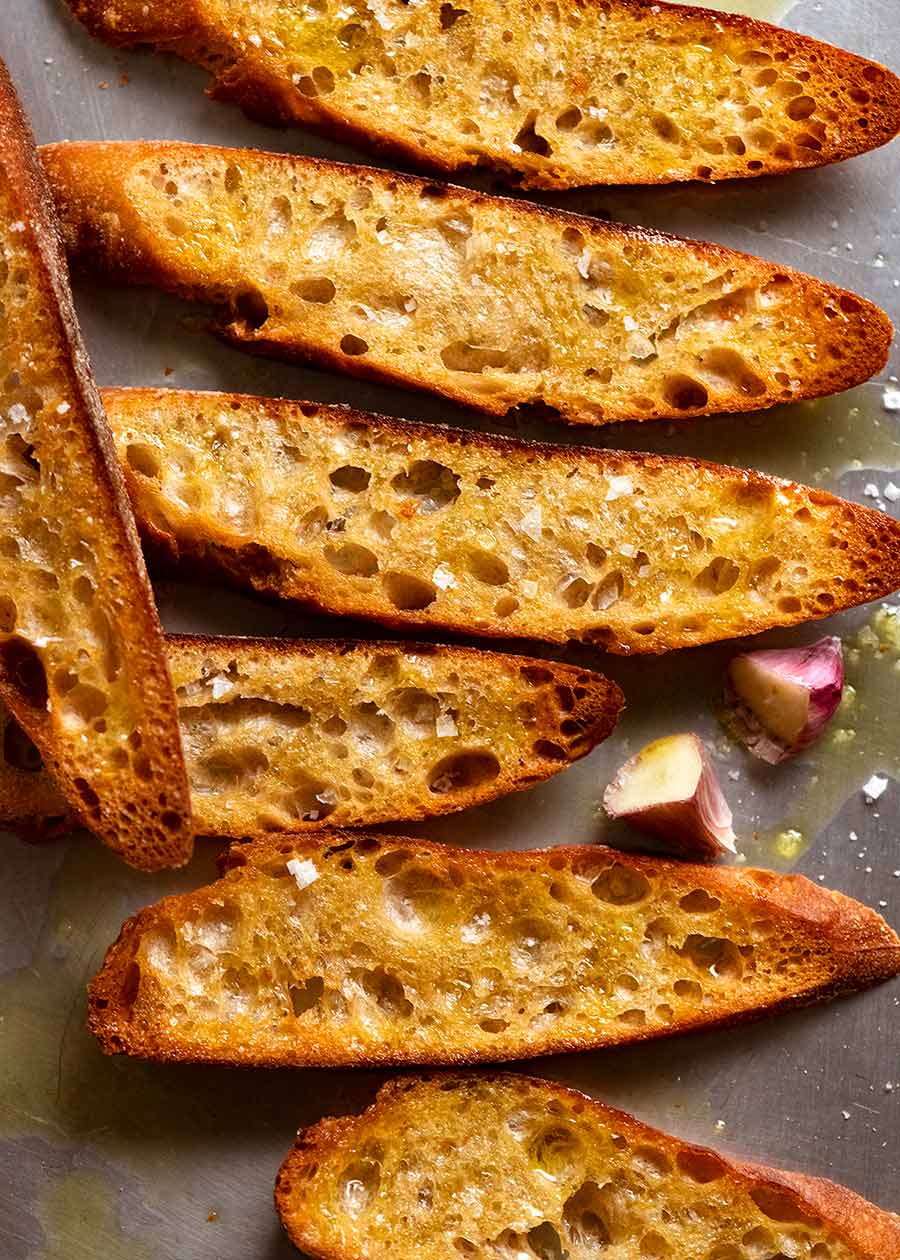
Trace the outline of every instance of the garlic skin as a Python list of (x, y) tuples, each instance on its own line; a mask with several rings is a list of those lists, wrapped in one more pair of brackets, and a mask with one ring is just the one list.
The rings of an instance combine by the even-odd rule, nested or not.
[(703, 742), (693, 733), (678, 733), (652, 742), (623, 765), (604, 792), (603, 805), (610, 819), (623, 819), (663, 840), (675, 855), (697, 860), (709, 860), (727, 852), (736, 853), (732, 815)]
[(829, 635), (811, 645), (788, 649), (761, 650), (739, 655), (729, 663), (725, 679), (726, 724), (732, 735), (755, 756), (770, 764), (777, 764), (805, 749), (818, 738), (840, 704), (844, 683), (844, 672), (841, 639)]

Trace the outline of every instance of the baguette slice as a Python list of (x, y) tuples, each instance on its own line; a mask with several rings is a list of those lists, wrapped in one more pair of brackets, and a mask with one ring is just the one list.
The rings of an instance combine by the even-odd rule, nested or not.
[(592, 1260), (606, 1254), (619, 1260), (664, 1256), (687, 1260), (747, 1260), (751, 1257), (802, 1260), (892, 1260), (900, 1254), (900, 1219), (830, 1181), (737, 1161), (680, 1140), (575, 1091), (548, 1081), (513, 1075), (438, 1074), (390, 1081), (363, 1115), (326, 1119), (300, 1133), (277, 1178), (275, 1204), (292, 1242), (316, 1260), (496, 1260)]
[(614, 1045), (747, 1020), (869, 986), (900, 972), (900, 942), (879, 915), (858, 903), (793, 875), (686, 864), (591, 847), (501, 853), (458, 850), (430, 842), (338, 831), (323, 842), (275, 835), (230, 850), (223, 879), (202, 890), (166, 899), (127, 922), (90, 989), (90, 1026), (108, 1052), (160, 1059), (277, 1066), (454, 1063), (510, 1059)]
[[(435, 645), (169, 636), (167, 643), (170, 667), (176, 688), (196, 833), (242, 838), (263, 831), (292, 832), (330, 826), (353, 826), (444, 814), (526, 788), (559, 772), (609, 736), (623, 704), (620, 688), (599, 674), (563, 664), (460, 647)], [(7, 716), (0, 769), (0, 821), (39, 831), (42, 815), (55, 825), (63, 806), (47, 773)]]
[(891, 337), (891, 324), (877, 306), (786, 268), (722, 248), (384, 172), (290, 156), (161, 141), (54, 145), (42, 150), (71, 253), (78, 262), (113, 281), (147, 284), (219, 306), (219, 333), (242, 347), (438, 393), (493, 414), (538, 402), (571, 423), (594, 425), (620, 419), (689, 416), (765, 408), (782, 401), (826, 395), (862, 381), (884, 366)]
[(378, 417), (339, 408), (230, 395), (148, 390), (112, 390), (103, 395), (142, 534), (155, 563), (218, 573), (257, 592), (400, 627), (430, 626), (482, 635), (585, 640), (619, 653), (658, 652), (804, 621), (886, 594), (900, 586), (900, 524), (879, 513), (785, 481), (688, 459), (539, 445)]
[(192, 849), (188, 787), (180, 746), (174, 695), (166, 664), (161, 631), (123, 481), (77, 325), (51, 200), (26, 121), (4, 66), (0, 67), (0, 502), (0, 696), (32, 738), (79, 818), (134, 866), (151, 869), (185, 863)]
[(523, 0), (468, 0), (463, 6), (430, 0), (408, 5), (339, 4), (334, 0), (287, 6), (280, 0), (156, 0), (68, 0), (73, 11), (93, 33), (118, 46), (149, 43), (207, 68), (214, 76), (213, 97), (239, 101), (250, 115), (275, 123), (299, 123), (446, 173), (484, 164), (519, 176), (526, 187), (564, 188), (589, 184), (648, 184), (693, 179), (713, 180), (767, 174), (838, 161), (887, 142), (900, 127), (900, 83), (885, 68), (793, 32), (701, 9), (626, 0), (530, 4)]

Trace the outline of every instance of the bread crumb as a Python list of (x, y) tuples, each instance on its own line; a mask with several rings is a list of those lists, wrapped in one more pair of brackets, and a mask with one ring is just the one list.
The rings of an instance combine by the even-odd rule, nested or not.
[(287, 869), (293, 877), (299, 890), (303, 890), (319, 878), (319, 873), (313, 861), (309, 859), (302, 859), (292, 858), (287, 863)]

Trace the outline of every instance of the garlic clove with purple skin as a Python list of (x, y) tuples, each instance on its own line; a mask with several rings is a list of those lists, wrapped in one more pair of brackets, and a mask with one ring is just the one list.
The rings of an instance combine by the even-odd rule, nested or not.
[(732, 815), (703, 742), (694, 734), (682, 733), (665, 737), (649, 744), (622, 766), (604, 793), (603, 805), (610, 818), (627, 820), (638, 828), (656, 834), (677, 855), (701, 860), (715, 857), (724, 852), (735, 852)]
[(726, 673), (726, 724), (735, 738), (757, 757), (771, 764), (777, 764), (801, 751), (818, 738), (840, 704), (844, 683), (844, 674), (841, 639), (829, 636), (811, 645), (787, 649), (761, 650), (740, 655), (731, 660)]

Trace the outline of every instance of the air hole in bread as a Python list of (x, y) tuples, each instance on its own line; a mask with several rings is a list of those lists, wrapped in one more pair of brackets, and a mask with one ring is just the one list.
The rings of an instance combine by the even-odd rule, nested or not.
[(635, 869), (615, 863), (598, 874), (591, 884), (591, 891), (599, 899), (614, 905), (633, 905), (643, 900), (650, 893), (650, 884), (647, 878)]
[(523, 151), (545, 157), (551, 156), (552, 147), (546, 138), (537, 134), (535, 127), (538, 115), (536, 109), (528, 112), (522, 126), (516, 135), (513, 144)]
[(359, 356), (368, 352), (369, 346), (365, 340), (354, 334), (345, 334), (341, 339), (340, 344), (340, 348), (343, 353), (351, 357)]
[(582, 1184), (577, 1191), (568, 1198), (563, 1207), (563, 1224), (573, 1243), (577, 1246), (592, 1250), (608, 1246), (613, 1240), (610, 1230), (610, 1205), (608, 1196), (595, 1181), (587, 1181)]
[(430, 738), (434, 735), (437, 721), (441, 708), (437, 698), (423, 689), (410, 687), (399, 690), (389, 697), (388, 706), (390, 711), (406, 733), (420, 739)]
[(339, 546), (330, 544), (326, 545), (323, 550), (324, 559), (333, 568), (344, 575), (369, 578), (373, 576), (379, 571), (379, 563), (375, 553), (358, 543), (346, 543)]
[(587, 601), (592, 589), (591, 585), (581, 577), (570, 577), (565, 578), (558, 592), (561, 601), (567, 608), (576, 609), (582, 607)]
[(434, 584), (413, 574), (401, 572), (387, 572), (382, 578), (386, 596), (396, 608), (409, 611), (425, 610), (437, 599), (437, 590)]
[(392, 489), (400, 496), (417, 499), (423, 511), (429, 512), (436, 511), (448, 506), (460, 497), (460, 476), (445, 465), (432, 460), (416, 460), (403, 471), (395, 475), (391, 482)]
[(651, 117), (650, 121), (654, 132), (661, 139), (670, 144), (678, 144), (681, 139), (681, 130), (671, 117), (661, 112), (655, 112)]
[(721, 1178), (725, 1171), (725, 1166), (722, 1160), (710, 1152), (706, 1151), (687, 1148), (678, 1151), (676, 1155), (676, 1163), (679, 1170), (692, 1180), (700, 1184), (707, 1184)]
[(703, 352), (699, 359), (700, 367), (711, 383), (722, 390), (736, 392), (749, 397), (757, 397), (765, 393), (768, 388), (764, 379), (750, 366), (745, 357), (735, 350), (723, 347), (717, 347)]
[(431, 872), (409, 863), (412, 855), (402, 850), (398, 856), (403, 859), (398, 865), (389, 863), (387, 859), (390, 854), (379, 860), (381, 867), (380, 873), (388, 877), (384, 890), (384, 903), (387, 916), (395, 926), (405, 931), (420, 931), (433, 920), (442, 918), (444, 903), (449, 893), (449, 887), (440, 878)]
[(256, 330), (262, 327), (269, 319), (269, 307), (263, 295), (258, 289), (249, 287), (234, 295), (232, 302), (235, 321), (246, 326), (249, 330)]
[(596, 587), (590, 603), (597, 611), (604, 611), (611, 607), (623, 597), (625, 586), (624, 578), (621, 571), (617, 570), (607, 575)]
[(374, 702), (368, 701), (354, 705), (350, 714), (349, 732), (361, 754), (368, 756), (376, 756), (382, 754), (393, 741), (395, 727), (391, 718)]
[(564, 132), (568, 132), (574, 130), (582, 120), (583, 116), (581, 110), (575, 106), (571, 106), (558, 115), (555, 121), (555, 125), (557, 129)]
[(61, 713), (65, 719), (73, 719), (82, 725), (89, 725), (106, 712), (108, 705), (108, 698), (101, 690), (86, 683), (81, 683), (67, 693), (61, 705)]
[(528, 1232), (526, 1236), (526, 1243), (536, 1260), (568, 1260), (568, 1251), (564, 1249), (558, 1232), (550, 1222), (546, 1221)]
[(354, 494), (361, 493), (368, 489), (371, 479), (371, 473), (366, 469), (352, 465), (344, 465), (330, 472), (329, 479), (335, 488)]
[(334, 90), (335, 82), (333, 73), (326, 67), (318, 66), (308, 75), (301, 76), (297, 84), (298, 89), (303, 96), (312, 97), (330, 94)]
[(540, 758), (553, 762), (562, 762), (568, 760), (568, 755), (565, 749), (555, 742), (545, 739), (540, 739), (533, 744), (533, 752)]
[(711, 913), (720, 908), (721, 903), (719, 899), (702, 889), (696, 889), (691, 892), (682, 896), (679, 902), (681, 909), (689, 913)]
[(45, 670), (40, 657), (30, 642), (18, 635), (13, 635), (0, 643), (0, 665), (13, 684), (32, 708), (40, 710), (46, 710), (48, 698), (48, 686)]
[(808, 1214), (801, 1209), (789, 1191), (760, 1186), (751, 1190), (750, 1196), (759, 1209), (770, 1219), (779, 1223), (804, 1225), (815, 1228), (821, 1227), (822, 1220)]
[(683, 374), (672, 374), (663, 380), (663, 393), (666, 403), (676, 410), (681, 411), (697, 410), (706, 406), (709, 400), (709, 395), (705, 386), (695, 379)]
[(311, 263), (320, 265), (340, 256), (352, 246), (357, 237), (357, 224), (340, 209), (335, 213), (324, 219), (313, 228), (309, 236), (306, 247), (306, 255)]
[(79, 777), (73, 780), (73, 786), (79, 797), (85, 810), (88, 814), (92, 814), (96, 812), (100, 803), (99, 796), (84, 778)]
[(439, 17), (441, 30), (445, 31), (449, 30), (456, 24), (458, 20), (468, 15), (468, 11), (462, 8), (457, 8), (451, 3), (443, 3), (440, 8)]
[(541, 1129), (529, 1145), (529, 1155), (532, 1162), (544, 1175), (553, 1180), (563, 1182), (569, 1177), (582, 1158), (582, 1147), (579, 1138), (569, 1129), (560, 1125), (554, 1124)]
[(506, 562), (496, 554), (480, 548), (474, 548), (467, 553), (467, 567), (474, 578), (483, 584), (497, 586), (504, 585), (509, 582), (510, 574)]
[(719, 979), (730, 981), (739, 980), (744, 973), (744, 964), (739, 950), (731, 940), (705, 936), (701, 934), (693, 933), (688, 935), (681, 947), (677, 952), (700, 970)]
[(406, 83), (412, 95), (423, 105), (428, 105), (431, 100), (431, 91), (432, 77), (427, 71), (421, 70), (407, 77)]
[(789, 117), (795, 121), (807, 120), (816, 110), (816, 102), (813, 97), (806, 95), (800, 95), (795, 97), (788, 103), (786, 111)]
[(438, 795), (446, 795), (458, 792), (465, 792), (493, 781), (500, 774), (500, 763), (494, 752), (484, 749), (455, 752), (440, 760), (432, 769), (428, 777), (428, 786), (430, 791)]
[(404, 986), (398, 978), (381, 967), (362, 972), (361, 981), (363, 990), (369, 998), (389, 1020), (406, 1019), (413, 1013), (413, 1004), (406, 998)]
[(336, 286), (330, 278), (323, 276), (313, 276), (291, 285), (291, 291), (305, 301), (318, 304), (328, 304), (333, 300), (336, 294)]
[(319, 1004), (324, 992), (324, 980), (318, 976), (313, 976), (302, 986), (290, 985), (288, 990), (293, 1016), (299, 1017), (313, 1009)]
[(507, 367), (510, 357), (509, 352), (498, 348), (483, 346), (460, 340), (456, 340), (441, 349), (441, 360), (448, 370), (474, 374), (479, 374), (490, 368), (499, 369)]
[(731, 589), (738, 581), (741, 571), (738, 565), (728, 557), (716, 556), (694, 579), (694, 585), (699, 589), (711, 595), (719, 595)]

